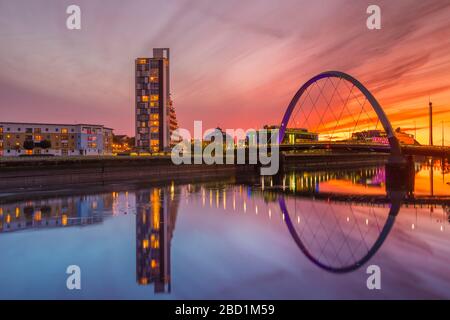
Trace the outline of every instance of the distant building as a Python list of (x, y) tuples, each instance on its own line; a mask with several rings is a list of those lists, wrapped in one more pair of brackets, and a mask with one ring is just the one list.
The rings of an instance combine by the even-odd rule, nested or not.
[(384, 144), (389, 144), (389, 142), (387, 136), (385, 132), (381, 130), (364, 130), (366, 131), (361, 131), (352, 133), (352, 135), (351, 140), (359, 142), (377, 143)]
[[(390, 144), (386, 133), (382, 130), (365, 130), (367, 131), (353, 132), (351, 140), (361, 142), (375, 143), (384, 144)], [(409, 145), (420, 144), (415, 140), (414, 135), (403, 132), (399, 127), (395, 131), (395, 135), (401, 144), (405, 144)]]
[(126, 135), (114, 135), (113, 138), (113, 146), (112, 150), (113, 154), (125, 153), (129, 153), (130, 152), (132, 147), (134, 147), (134, 138), (130, 137)]
[(419, 145), (419, 144), (415, 139), (414, 135), (401, 131), (400, 127), (395, 130), (395, 135), (401, 144), (414, 145)]
[[(318, 141), (320, 136), (316, 133), (310, 132), (306, 129), (302, 128), (286, 128), (285, 134), (283, 139), (282, 144), (298, 144), (304, 142)], [(267, 139), (270, 139), (272, 131), (276, 129), (280, 130), (280, 126), (270, 125), (265, 125), (262, 130), (267, 130)], [(261, 130), (258, 130), (257, 135), (257, 141), (260, 141)], [(253, 137), (247, 137), (251, 139)]]
[(171, 145), (171, 135), (174, 130), (178, 128), (175, 111), (170, 96), (170, 74), (169, 70), (170, 56), (169, 48), (154, 48), (152, 58), (136, 58), (135, 64), (135, 146), (138, 150), (155, 152), (159, 152), (169, 150)]
[(104, 125), (80, 124), (59, 124), (35, 123), (0, 122), (0, 156), (43, 155), (66, 156), (93, 155), (107, 155), (112, 154), (112, 149), (113, 129), (102, 126)]

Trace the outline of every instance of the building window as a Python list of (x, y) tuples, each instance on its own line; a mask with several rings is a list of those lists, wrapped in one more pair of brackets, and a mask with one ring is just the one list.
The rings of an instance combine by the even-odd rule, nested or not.
[(142, 96), (141, 100), (144, 102), (148, 102), (149, 101), (149, 97), (147, 96)]
[(150, 120), (159, 120), (159, 114), (151, 114), (150, 116)]
[(150, 96), (150, 101), (159, 101), (159, 95), (154, 94)]
[(62, 134), (67, 134), (68, 133), (68, 129), (66, 128), (62, 128), (61, 131)]
[(34, 131), (36, 133), (41, 133), (41, 128), (35, 128)]
[(40, 142), (42, 140), (42, 136), (40, 135), (35, 135), (34, 141), (35, 139), (36, 142)]

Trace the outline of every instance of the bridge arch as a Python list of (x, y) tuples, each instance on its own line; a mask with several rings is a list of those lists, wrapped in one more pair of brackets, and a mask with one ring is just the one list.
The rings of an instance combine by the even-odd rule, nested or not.
[(343, 79), (349, 82), (359, 89), (360, 91), (365, 97), (372, 107), (381, 123), (386, 133), (389, 142), (391, 155), (396, 156), (401, 156), (401, 149), (400, 144), (395, 134), (391, 124), (381, 106), (376, 99), (371, 93), (363, 84), (353, 77), (346, 73), (338, 71), (326, 71), (313, 77), (301, 86), (292, 99), (286, 110), (281, 123), (279, 135), (279, 144), (283, 141), (288, 124), (292, 114), (300, 99), (305, 92), (311, 85), (320, 80), (326, 78), (338, 78)]
[(302, 253), (313, 263), (320, 268), (332, 273), (338, 273), (340, 274), (355, 271), (368, 262), (379, 250), (387, 238), (391, 230), (395, 223), (396, 218), (400, 210), (405, 194), (404, 192), (398, 192), (390, 195), (390, 200), (391, 200), (388, 214), (381, 231), (375, 241), (365, 254), (361, 257), (358, 257), (354, 262), (339, 266), (332, 265), (321, 262), (319, 258), (320, 254), (316, 254), (309, 249), (302, 239), (302, 236), (297, 231), (291, 218), (291, 214), (288, 210), (284, 196), (279, 197), (278, 201), (285, 223), (292, 238)]

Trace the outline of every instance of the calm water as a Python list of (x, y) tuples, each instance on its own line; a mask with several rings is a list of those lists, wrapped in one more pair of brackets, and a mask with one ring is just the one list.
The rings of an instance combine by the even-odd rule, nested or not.
[[(396, 192), (391, 201), (385, 202), (386, 175), (383, 167), (348, 171), (292, 172), (278, 179), (259, 179), (249, 182), (232, 179), (220, 182), (182, 185), (174, 183), (137, 189), (131, 186), (125, 191), (65, 197), (33, 199), (0, 205), (0, 298), (64, 299), (83, 298), (143, 299), (248, 298), (274, 299), (329, 298), (450, 298), (450, 208), (442, 201), (433, 205), (401, 202), (404, 192)], [(448, 170), (436, 163), (432, 165), (417, 165), (414, 192), (417, 197), (435, 195), (434, 200), (450, 194)], [(66, 287), (66, 267), (75, 264), (81, 268), (82, 289), (70, 291)], [(366, 286), (366, 267), (373, 263), (381, 268), (381, 290), (368, 290)]]

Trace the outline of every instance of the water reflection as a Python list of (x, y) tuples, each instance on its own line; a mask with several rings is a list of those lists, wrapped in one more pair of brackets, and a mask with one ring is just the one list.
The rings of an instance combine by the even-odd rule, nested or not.
[(154, 188), (147, 190), (139, 190), (130, 194), (129, 192), (114, 192), (97, 195), (47, 199), (32, 200), (21, 203), (5, 204), (0, 206), (0, 233), (8, 233), (16, 231), (33, 230), (40, 230), (48, 228), (65, 227), (78, 227), (98, 224), (115, 215), (136, 213), (136, 280), (139, 285), (147, 285), (154, 284), (154, 293), (161, 293), (170, 292), (170, 245), (177, 217), (179, 198), (175, 195), (180, 187), (170, 186), (172, 187)]
[(75, 226), (82, 226), (100, 223), (111, 211), (113, 204), (114, 195), (109, 194), (99, 197), (98, 195), (92, 196), (84, 196), (54, 199), (50, 199), (32, 200), (24, 202), (11, 204), (5, 204), (0, 206), (0, 232), (10, 232), (28, 229), (34, 229)]
[[(129, 261), (133, 261), (133, 280), (126, 279), (139, 289), (149, 288), (156, 294), (172, 294), (172, 271), (184, 269), (187, 257), (179, 252), (189, 252), (193, 249), (174, 237), (176, 224), (178, 234), (184, 235), (179, 229), (180, 223), (188, 237), (209, 234), (199, 245), (207, 247), (214, 243), (215, 232), (223, 228), (243, 242), (229, 251), (215, 247), (203, 255), (189, 254), (194, 259), (203, 261), (201, 265), (211, 265), (213, 252), (220, 251), (224, 259), (240, 260), (239, 250), (247, 245), (246, 241), (262, 230), (278, 241), (287, 237), (289, 245), (280, 248), (303, 258), (313, 267), (317, 266), (332, 273), (351, 273), (378, 256), (386, 244), (385, 240), (394, 233), (411, 243), (417, 241), (410, 233), (417, 233), (417, 237), (438, 239), (437, 234), (444, 240), (448, 239), (450, 208), (448, 198), (435, 196), (421, 199), (422, 174), (432, 172), (434, 194), (448, 194), (448, 167), (442, 170), (433, 162), (415, 164), (414, 170), (416, 178), (413, 187), (413, 198), (405, 196), (410, 190), (391, 188), (397, 184), (388, 183), (389, 175), (384, 167), (375, 167), (350, 170), (305, 172), (288, 172), (278, 177), (237, 177), (232, 181), (182, 185), (170, 184), (166, 186), (130, 189), (125, 191), (78, 196), (28, 200), (0, 205), (0, 242), (12, 232), (29, 230), (38, 234), (59, 228), (82, 228), (85, 232), (79, 237), (99, 230), (105, 224), (116, 218), (125, 217), (132, 220), (133, 244), (133, 250), (124, 254)], [(275, 267), (284, 261), (279, 253), (270, 261), (264, 253), (264, 262)], [(178, 258), (172, 266), (173, 245), (178, 246)], [(448, 259), (442, 256), (434, 263), (447, 265)], [(227, 285), (223, 282), (214, 283), (209, 277), (208, 286)], [(256, 250), (267, 251), (268, 242), (261, 248), (254, 244)], [(434, 240), (438, 251), (443, 244)], [(249, 269), (257, 268), (261, 265), (246, 265)], [(206, 271), (205, 277), (215, 272), (211, 269)], [(183, 277), (178, 276), (177, 282), (187, 281)], [(444, 179), (435, 178), (444, 171)], [(89, 243), (89, 247), (96, 247), (98, 243)], [(300, 264), (301, 270), (307, 270), (307, 266)], [(231, 244), (224, 239), (224, 247)], [(59, 233), (57, 240), (65, 235)], [(281, 293), (284, 288), (278, 288)]]
[[(294, 200), (294, 205), (289, 208), (284, 196), (279, 196), (279, 204), (285, 219), (286, 225), (293, 239), (303, 254), (316, 265), (327, 271), (337, 273), (344, 273), (354, 271), (370, 260), (380, 248), (393, 226), (405, 194), (400, 193), (391, 198), (391, 202), (388, 207), (388, 212), (383, 212), (372, 207), (364, 208), (346, 204), (333, 204), (323, 201), (312, 205), (306, 201), (300, 201)], [(291, 217), (295, 219), (296, 224)]]
[(175, 195), (175, 187), (172, 185), (170, 189), (166, 188), (154, 188), (148, 191), (137, 191), (136, 196), (136, 273), (137, 282), (141, 285), (148, 285), (154, 282), (154, 292), (158, 293), (171, 292), (170, 260), (171, 252), (170, 253), (171, 242), (177, 217), (179, 200)]

